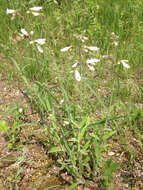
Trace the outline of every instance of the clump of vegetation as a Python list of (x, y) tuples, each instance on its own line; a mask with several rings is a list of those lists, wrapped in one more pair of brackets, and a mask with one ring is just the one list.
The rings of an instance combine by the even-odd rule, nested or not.
[[(42, 143), (47, 152), (47, 156), (51, 156), (54, 159), (61, 172), (66, 172), (71, 176), (68, 189), (76, 189), (80, 185), (83, 189), (93, 183), (97, 184), (101, 187), (105, 186), (112, 188), (113, 184), (114, 175), (120, 167), (123, 154), (127, 154), (130, 158), (130, 165), (136, 158), (135, 154), (130, 149), (130, 144), (135, 140), (139, 145), (139, 151), (141, 151), (142, 141), (142, 111), (143, 89), (141, 85), (143, 71), (141, 67), (142, 55), (142, 46), (140, 43), (143, 37), (142, 32), (143, 31), (142, 20), (143, 19), (141, 2), (138, 0), (117, 1), (113, 0), (106, 1), (90, 0), (83, 0), (71, 1), (63, 0), (59, 1), (53, 0), (33, 0), (21, 2), (16, 0), (13, 3), (9, 1), (5, 2), (0, 2), (1, 12), (0, 45), (2, 54), (5, 58), (4, 63), (0, 66), (2, 75), (6, 73), (7, 77), (13, 83), (16, 81), (20, 90), (27, 99), (32, 111), (38, 114), (39, 120), (33, 123), (28, 122), (22, 123), (18, 110), (15, 115), (16, 121), (10, 130), (5, 122), (0, 121), (0, 130), (6, 133), (8, 137), (10, 150), (17, 144), (16, 136), (22, 127), (28, 125), (35, 126), (42, 129), (46, 139)], [(121, 150), (119, 150), (113, 145), (117, 143)]]

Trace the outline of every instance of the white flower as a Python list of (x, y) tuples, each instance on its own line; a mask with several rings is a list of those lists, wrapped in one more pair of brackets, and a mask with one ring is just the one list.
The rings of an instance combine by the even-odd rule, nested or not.
[(95, 68), (93, 66), (89, 65), (88, 66), (91, 71), (95, 71)]
[(92, 51), (99, 51), (100, 48), (99, 48), (95, 46), (87, 46), (86, 48)]
[(10, 9), (7, 8), (6, 13), (7, 14), (15, 14), (16, 12), (16, 10)]
[(83, 50), (86, 52), (88, 52), (88, 50), (86, 49)]
[(117, 36), (113, 31), (111, 34), (111, 38), (112, 40), (116, 40), (120, 37), (118, 36)]
[(64, 99), (61, 99), (60, 102), (60, 104), (63, 104), (64, 103)]
[(24, 29), (21, 29), (21, 33), (26, 36), (29, 36), (28, 32)]
[(128, 60), (121, 60), (122, 65), (126, 68), (129, 69), (131, 67), (125, 62), (128, 62)]
[(81, 78), (80, 74), (78, 70), (75, 70), (75, 78), (78, 82), (82, 79)]
[(41, 13), (35, 12), (30, 12), (35, 16), (39, 16), (40, 14)]
[(63, 48), (62, 47), (61, 52), (65, 52), (69, 50), (72, 46), (68, 46), (68, 47)]
[(38, 6), (36, 7), (28, 8), (32, 11), (38, 11), (42, 9), (43, 8)]
[(40, 53), (43, 53), (43, 50), (39, 44), (36, 44), (37, 48)]
[(118, 43), (119, 42), (115, 41), (112, 43), (114, 46), (118, 46)]
[(89, 59), (85, 62), (88, 64), (92, 64), (100, 62), (100, 60), (95, 58), (93, 59)]
[(40, 45), (46, 44), (45, 43), (46, 39), (45, 38), (41, 39), (43, 38), (35, 40), (36, 43)]
[(64, 126), (69, 125), (69, 122), (68, 121), (64, 121), (63, 124)]
[(77, 62), (72, 65), (73, 68), (77, 67), (78, 62)]
[(83, 40), (88, 40), (88, 37), (84, 36), (83, 35)]
[(19, 108), (19, 113), (22, 113), (23, 111), (23, 109), (21, 108)]

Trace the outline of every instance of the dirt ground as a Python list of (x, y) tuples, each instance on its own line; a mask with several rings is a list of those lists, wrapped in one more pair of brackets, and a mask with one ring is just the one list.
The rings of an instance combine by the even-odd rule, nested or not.
[[(39, 128), (35, 126), (22, 126), (20, 131), (15, 138), (15, 142), (16, 146), (10, 148), (11, 145), (5, 133), (0, 132), (0, 190), (49, 190), (47, 189), (59, 190), (66, 189), (68, 182), (73, 178), (65, 173), (61, 174), (60, 170), (57, 166), (55, 161), (48, 157), (47, 151), (41, 142), (46, 141), (43, 129)], [(115, 177), (113, 182), (114, 186), (113, 189), (118, 190), (143, 190), (143, 152), (139, 148), (138, 143), (135, 138), (130, 146), (131, 149), (136, 150), (137, 154), (136, 158), (132, 162), (128, 162), (129, 157), (127, 152), (123, 152), (122, 148), (119, 146), (118, 142), (114, 142), (114, 146), (112, 147), (114, 154), (110, 156), (115, 160), (121, 163), (118, 171), (116, 172)], [(23, 109), (23, 105), (26, 110), (23, 114), (22, 112), (20, 119), (20, 122), (25, 123), (32, 123), (36, 122), (39, 118), (37, 114), (33, 112), (24, 95), (19, 89), (16, 85), (8, 85), (7, 81), (1, 80), (0, 83), (0, 120), (4, 120), (8, 123), (9, 129), (15, 121), (17, 110)], [(99, 187), (96, 183), (92, 182), (88, 187), (84, 188), (84, 190), (95, 190), (104, 189)], [(11, 111), (8, 115), (6, 114), (10, 109)], [(79, 185), (78, 190), (83, 189)], [(127, 163), (133, 163), (130, 165)]]

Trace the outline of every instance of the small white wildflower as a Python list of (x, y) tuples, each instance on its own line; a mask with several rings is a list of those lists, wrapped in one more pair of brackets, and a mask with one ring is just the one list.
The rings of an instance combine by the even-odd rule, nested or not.
[(72, 46), (68, 46), (68, 47), (63, 48), (62, 47), (61, 52), (65, 52), (69, 50)]
[(22, 27), (21, 32), (24, 36), (29, 36), (28, 32), (24, 29)]
[(42, 7), (38, 6), (36, 7), (28, 8), (32, 11), (38, 11), (42, 9)]
[(10, 9), (7, 8), (6, 13), (7, 14), (12, 14), (16, 13), (16, 10)]
[(23, 111), (23, 109), (21, 108), (19, 108), (19, 113), (22, 113)]
[(78, 70), (75, 70), (75, 78), (78, 82), (82, 79), (81, 78), (80, 74)]
[(53, 116), (52, 114), (49, 114), (48, 119), (51, 120), (52, 120)]
[(116, 40), (120, 37), (118, 36), (113, 32), (111, 34), (111, 39), (115, 41)]
[(131, 67), (125, 62), (128, 62), (128, 60), (121, 60), (122, 65), (126, 68), (129, 69)]
[(92, 64), (100, 62), (100, 59), (99, 59), (93, 58), (95, 59), (87, 59), (86, 63), (88, 64)]
[(95, 68), (93, 66), (89, 65), (88, 66), (91, 71), (95, 71)]
[(78, 62), (75, 62), (72, 66), (73, 68), (77, 67)]
[(116, 41), (114, 41), (113, 44), (114, 46), (118, 46), (118, 42)]
[(64, 121), (63, 124), (64, 126), (69, 125), (69, 122), (68, 121)]
[(45, 38), (41, 39), (43, 38), (35, 40), (36, 43), (40, 45), (41, 45), (45, 44), (46, 40)]
[(85, 36), (80, 35), (79, 37), (83, 43), (89, 39)]
[(36, 44), (37, 48), (40, 53), (43, 53), (43, 50), (39, 44)]
[(35, 16), (39, 16), (40, 14), (41, 13), (35, 12), (30, 12)]
[(60, 104), (63, 104), (64, 100), (65, 99), (61, 99), (60, 102)]
[(86, 48), (92, 51), (99, 51), (100, 48), (99, 48), (95, 46), (87, 46)]
[(83, 35), (83, 40), (88, 40), (88, 37), (84, 36)]
[(88, 52), (87, 45), (86, 47), (85, 45), (83, 50), (86, 52)]

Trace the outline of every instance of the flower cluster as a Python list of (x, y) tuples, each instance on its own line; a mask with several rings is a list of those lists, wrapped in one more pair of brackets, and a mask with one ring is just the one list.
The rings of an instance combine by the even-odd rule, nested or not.
[[(94, 58), (92, 59), (88, 59), (87, 58), (86, 63), (88, 67), (91, 71), (94, 71), (95, 69), (94, 67), (96, 63), (100, 62), (100, 59)], [(78, 62), (75, 62), (72, 66), (72, 68), (75, 68), (75, 79), (79, 82), (81, 80), (81, 76), (77, 68), (78, 64)], [(84, 46), (84, 50), (87, 51), (99, 51), (100, 48), (99, 48), (95, 46)], [(62, 47), (61, 52), (65, 52), (70, 50), (72, 47), (73, 46), (68, 46), (63, 48)]]
[[(87, 58), (86, 63), (88, 67), (91, 71), (95, 71), (95, 64), (100, 62), (102, 60), (95, 58), (91, 58), (93, 59), (88, 59)], [(77, 60), (72, 66), (72, 68), (75, 68), (75, 79), (79, 82), (81, 80), (81, 76), (77, 68), (78, 64)], [(98, 51), (101, 49), (95, 46), (84, 46), (84, 48), (86, 52), (91, 51)], [(131, 68), (130, 67), (127, 63), (128, 63), (128, 60), (121, 60), (117, 63), (120, 64), (120, 62), (123, 66), (124, 67), (127, 69)], [(68, 46), (63, 48), (62, 47), (61, 52), (66, 52), (70, 50), (71, 50), (72, 46)], [(110, 55), (103, 55), (102, 58), (105, 59), (110, 59), (114, 56)], [(114, 40), (117, 40), (118, 38), (118, 36), (117, 36), (113, 33), (112, 32), (112, 36)]]
[[(44, 38), (37, 38), (39, 39), (31, 40), (29, 43), (36, 46), (38, 51), (41, 53), (45, 52), (44, 51), (42, 47), (46, 42), (46, 39)], [(100, 59), (93, 57), (95, 58), (88, 59), (86, 60), (86, 64), (90, 71), (95, 71), (95, 65), (101, 61)], [(27, 10), (27, 12), (29, 15), (30, 13), (35, 16), (39, 16), (42, 9), (43, 8), (39, 6), (35, 6), (30, 8)], [(20, 31), (19, 36), (22, 38), (20, 39), (31, 38), (34, 32), (33, 31), (27, 32), (23, 27)], [(97, 52), (101, 49), (99, 47), (95, 46), (91, 46), (83, 45), (83, 50), (86, 52)], [(81, 76), (77, 67), (78, 67), (79, 64), (77, 60), (72, 66), (75, 70), (75, 78), (78, 82), (81, 80)], [(112, 43), (114, 46), (118, 46), (118, 40), (119, 36), (118, 36), (113, 32), (112, 31), (111, 36)], [(88, 37), (85, 36), (85, 32), (87, 31), (82, 31), (84, 32), (80, 35), (73, 35), (77, 38), (80, 39), (82, 43), (86, 43), (84, 42), (88, 40)], [(12, 15), (11, 19), (14, 19), (16, 15), (18, 12), (17, 10), (9, 9), (7, 7), (6, 14)], [(130, 67), (128, 64), (128, 60), (121, 60), (117, 63), (120, 64), (120, 63), (127, 69), (131, 68)], [(65, 52), (70, 51), (74, 48), (73, 47), (72, 45), (65, 47), (60, 50), (61, 52)], [(106, 59), (110, 59), (110, 55), (104, 55), (101, 57), (100, 55), (100, 58)]]
[(8, 9), (7, 7), (6, 12), (7, 16), (8, 14), (12, 15), (11, 20), (14, 20), (17, 13), (17, 11), (12, 9)]
[[(44, 38), (39, 38), (41, 39), (37, 39), (33, 41), (30, 41), (30, 44), (34, 44), (35, 43), (37, 48), (40, 53), (43, 53), (44, 52), (41, 46), (42, 44), (43, 46), (46, 42), (46, 39)], [(29, 38), (32, 36), (34, 32), (32, 31), (28, 33), (23, 27), (20, 31), (19, 36), (22, 38), (20, 39)], [(39, 6), (35, 7), (37, 6), (30, 8), (29, 9), (27, 12), (27, 13), (31, 13), (35, 16), (36, 16), (40, 15), (39, 11), (42, 10), (42, 7)], [(15, 17), (15, 16), (18, 12), (17, 10), (9, 9), (7, 7), (6, 14), (10, 14), (14, 15), (12, 17), (13, 20)]]
[(31, 13), (35, 16), (39, 16), (40, 14), (40, 12), (38, 11), (42, 10), (42, 7), (37, 6), (39, 7), (35, 7), (29, 8), (29, 10), (27, 12), (28, 14)]
[[(38, 11), (42, 10), (42, 7), (39, 6), (35, 7), (37, 6), (30, 8), (29, 8), (27, 12), (28, 14), (31, 13), (33, 14), (31, 15), (38, 16), (40, 15), (40, 12)], [(12, 16), (11, 20), (12, 19), (13, 20), (18, 12), (19, 11), (12, 9), (8, 9), (7, 7), (6, 12), (6, 14), (11, 14)]]

